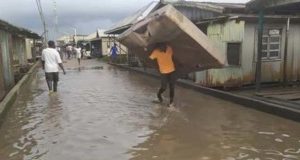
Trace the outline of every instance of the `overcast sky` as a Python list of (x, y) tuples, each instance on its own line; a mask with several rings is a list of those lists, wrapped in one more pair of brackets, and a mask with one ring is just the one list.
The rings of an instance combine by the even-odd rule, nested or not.
[[(70, 34), (74, 34), (74, 28), (76, 28), (78, 34), (89, 34), (96, 31), (97, 28), (103, 29), (107, 29), (117, 22), (139, 10), (139, 9), (153, 1), (154, 0), (41, 0), (46, 20), (51, 37), (55, 36), (53, 27), (55, 23), (54, 1), (56, 1), (57, 9), (59, 35)], [(29, 29), (40, 34), (42, 33), (42, 26), (37, 7), (36, 0), (0, 0), (1, 3), (0, 8), (0, 19), (7, 21), (15, 25)], [(206, 0), (204, 1), (219, 2), (223, 2), (244, 3), (249, 0)]]

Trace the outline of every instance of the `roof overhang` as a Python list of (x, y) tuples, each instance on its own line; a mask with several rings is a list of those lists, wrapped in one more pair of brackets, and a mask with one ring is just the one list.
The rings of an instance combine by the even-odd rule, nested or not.
[(116, 28), (114, 28), (110, 30), (105, 31), (104, 33), (107, 34), (121, 34), (122, 33), (131, 27), (133, 24), (127, 24), (127, 25)]
[[(259, 18), (259, 16), (257, 15), (251, 15), (247, 14), (249, 15), (238, 15), (226, 16), (222, 16), (211, 19), (207, 19), (196, 23), (198, 26), (205, 25), (213, 23), (224, 23), (231, 20), (243, 21), (257, 23)], [(280, 15), (266, 15), (265, 18), (265, 22), (268, 23), (286, 23), (287, 19), (290, 18), (290, 22), (293, 23), (300, 23), (300, 16), (296, 16)]]
[(177, 7), (183, 7), (196, 8), (208, 11), (219, 13), (223, 13), (225, 8), (212, 3), (199, 2), (189, 1), (178, 1), (174, 2), (165, 2), (161, 4), (167, 5), (170, 4), (176, 8)]
[(298, 5), (300, 4), (300, 0), (252, 0), (246, 4), (246, 7), (251, 10), (268, 9), (274, 9), (278, 10), (282, 9), (286, 9), (290, 7), (293, 8), (296, 6), (294, 5)]
[(38, 34), (26, 29), (19, 27), (17, 27), (2, 20), (0, 20), (0, 30), (4, 30), (11, 33), (12, 34), (18, 35), (20, 36), (24, 36), (26, 38), (37, 39), (41, 39), (41, 38)]

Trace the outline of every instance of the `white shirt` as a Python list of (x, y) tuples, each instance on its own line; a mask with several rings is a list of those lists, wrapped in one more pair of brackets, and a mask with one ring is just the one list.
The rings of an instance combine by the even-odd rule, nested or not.
[(66, 47), (67, 52), (68, 51), (72, 51), (72, 45), (71, 47), (70, 45)]
[(81, 48), (74, 48), (76, 52), (76, 58), (81, 58)]
[(52, 48), (47, 48), (42, 51), (42, 59), (45, 63), (45, 72), (49, 73), (50, 72), (58, 72), (59, 70), (59, 63), (62, 63), (61, 57), (60, 56), (56, 49)]

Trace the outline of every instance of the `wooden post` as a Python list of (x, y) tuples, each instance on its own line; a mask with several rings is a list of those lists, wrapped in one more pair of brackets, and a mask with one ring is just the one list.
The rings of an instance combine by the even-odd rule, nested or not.
[(262, 41), (263, 37), (264, 23), (264, 10), (262, 7), (259, 12), (259, 22), (258, 35), (258, 39), (257, 56), (256, 73), (256, 92), (260, 92), (261, 88), (261, 74), (262, 58)]
[(288, 47), (288, 40), (289, 36), (290, 22), (290, 18), (288, 18), (287, 21), (286, 31), (285, 42), (284, 58), (283, 71), (283, 85), (286, 86), (287, 84), (287, 63)]

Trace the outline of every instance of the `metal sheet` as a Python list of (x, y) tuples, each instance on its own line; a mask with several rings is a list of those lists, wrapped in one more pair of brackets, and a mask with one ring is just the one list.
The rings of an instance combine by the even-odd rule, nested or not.
[(2, 57), (2, 61), (0, 64), (2, 65), (4, 74), (3, 73), (5, 86), (6, 91), (8, 91), (14, 84), (14, 78), (12, 68), (12, 64), (11, 59), (12, 61), (11, 46), (11, 36), (9, 33), (0, 30), (0, 41)]
[[(225, 63), (225, 55), (222, 53), (213, 45), (214, 43), (191, 22), (191, 21), (170, 5), (168, 5), (160, 9), (155, 12), (147, 17), (143, 20), (133, 26), (128, 30), (119, 36), (118, 40), (125, 45), (130, 49), (138, 56), (146, 60), (145, 57), (147, 57), (149, 53), (142, 48), (150, 46), (158, 42), (167, 42), (173, 47), (174, 53), (175, 64), (177, 67), (177, 71), (184, 74), (189, 73), (195, 71), (199, 71), (204, 70), (210, 68), (216, 68), (223, 67)], [(198, 65), (201, 64), (201, 67)]]

